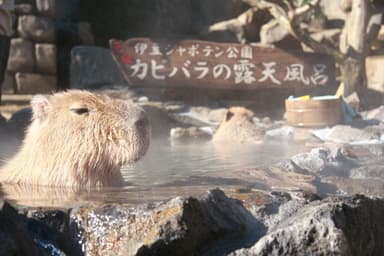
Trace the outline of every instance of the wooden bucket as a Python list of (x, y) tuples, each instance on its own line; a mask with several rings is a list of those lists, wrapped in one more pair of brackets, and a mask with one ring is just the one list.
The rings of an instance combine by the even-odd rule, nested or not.
[(320, 99), (298, 100), (287, 99), (285, 102), (286, 112), (286, 118), (289, 125), (300, 127), (322, 127), (334, 125), (338, 124), (342, 122), (343, 115), (342, 108), (342, 102), (341, 98), (336, 98), (334, 99)]

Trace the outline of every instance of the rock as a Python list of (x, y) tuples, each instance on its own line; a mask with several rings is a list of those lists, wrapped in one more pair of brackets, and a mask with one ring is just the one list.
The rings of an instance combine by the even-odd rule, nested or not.
[(314, 148), (316, 149), (312, 149), (309, 153), (304, 153), (298, 154), (294, 156), (291, 158), (292, 162), (296, 165), (301, 169), (303, 169), (311, 173), (319, 173), (324, 171), (326, 167), (328, 161), (328, 157), (330, 153), (329, 149), (325, 148)]
[(190, 112), (195, 116), (196, 116), (201, 120), (207, 123), (211, 123), (218, 124), (222, 121), (224, 116), (228, 109), (224, 108), (215, 108), (213, 109), (209, 107), (197, 106), (199, 107), (192, 107), (190, 108)]
[(327, 185), (330, 189), (333, 185), (333, 189), (329, 193), (345, 196), (349, 195), (362, 194), (372, 197), (384, 197), (384, 191), (383, 189), (384, 185), (384, 181), (379, 178), (368, 178), (370, 177), (362, 178), (353, 178), (334, 176), (329, 176), (321, 178), (322, 185)]
[(377, 130), (370, 128), (357, 128), (347, 125), (337, 125), (331, 128), (327, 128), (313, 131), (313, 134), (320, 139), (324, 141), (336, 142), (337, 143), (368, 143), (371, 141), (376, 141), (380, 140), (380, 135)]
[(300, 167), (293, 161), (289, 159), (285, 160), (283, 160), (275, 164), (274, 167), (275, 167), (283, 171), (292, 172), (298, 173), (306, 175), (310, 174), (311, 173), (307, 170)]
[(28, 231), (22, 223), (22, 219), (17, 212), (11, 205), (4, 201), (0, 200), (0, 245), (0, 255), (34, 255), (38, 256), (43, 255), (48, 255), (40, 248), (36, 244), (33, 239), (29, 235)]
[(36, 66), (36, 71), (47, 74), (56, 74), (56, 45), (52, 44), (36, 44), (35, 46)]
[(288, 126), (284, 126), (284, 127), (274, 129), (266, 131), (265, 138), (270, 140), (289, 141), (293, 139), (295, 134), (293, 128)]
[(381, 163), (377, 163), (377, 164), (364, 165), (357, 168), (350, 169), (350, 173), (349, 177), (353, 179), (365, 179), (369, 178), (382, 180), (384, 185), (384, 167)]
[(23, 209), (19, 210), (19, 212), (23, 217), (22, 222), (37, 245), (45, 250), (50, 255), (60, 256), (71, 255), (81, 255), (80, 251), (76, 251), (76, 244), (73, 243), (69, 235), (69, 228), (68, 224), (69, 214), (69, 210), (64, 210), (33, 208)]
[(34, 51), (32, 42), (26, 39), (20, 38), (15, 38), (11, 40), (11, 44), (8, 62), (7, 67), (8, 71), (13, 72), (28, 72), (33, 71), (35, 63), (35, 58), (33, 53)]
[[(183, 102), (174, 102), (170, 101), (172, 102), (164, 102), (165, 106), (164, 106), (168, 113), (174, 113), (183, 112), (186, 108), (185, 103)], [(147, 101), (149, 101), (148, 97), (146, 100)], [(144, 97), (146, 96), (141, 96)]]
[(37, 10), (39, 14), (49, 16), (53, 18), (55, 17), (55, 0), (36, 0), (36, 4)]
[(384, 123), (384, 105), (383, 105), (379, 107), (362, 113), (360, 114), (366, 119), (374, 119), (379, 120), (379, 121)]
[(29, 39), (36, 42), (53, 43), (55, 42), (55, 25), (53, 20), (49, 18), (45, 17), (41, 17), (30, 15), (22, 15), (24, 16), (19, 16), (18, 21), (18, 27), (17, 29), (20, 36), (24, 38)]
[(48, 75), (44, 75), (36, 73), (22, 73), (18, 72), (15, 77), (17, 86), (17, 92), (23, 94), (47, 93), (50, 93), (56, 90), (56, 76)]
[(199, 127), (203, 126), (207, 126), (211, 125), (203, 120), (199, 119), (199, 117), (190, 112), (183, 112), (181, 113), (174, 113), (170, 114), (170, 118), (181, 125), (188, 126), (195, 126)]
[(212, 139), (213, 142), (224, 142), (247, 143), (253, 143), (262, 141), (264, 136), (264, 130), (257, 128), (254, 124), (252, 119), (254, 115), (252, 111), (242, 107), (233, 107), (229, 108), (226, 114), (214, 135)]
[(328, 0), (322, 0), (320, 3), (321, 10), (327, 18), (328, 19), (340, 19), (344, 20), (346, 18), (346, 14), (340, 7), (340, 1)]
[(170, 131), (170, 137), (171, 139), (187, 141), (190, 140), (209, 140), (211, 137), (211, 135), (205, 131), (200, 129), (197, 127), (187, 127), (189, 128), (175, 127), (177, 128), (172, 128)]
[(16, 90), (16, 86), (14, 77), (12, 73), (6, 72), (5, 74), (5, 78), (1, 89), (3, 94), (14, 94)]
[(34, 6), (31, 4), (27, 3), (23, 3), (21, 4), (15, 4), (15, 14), (19, 15), (18, 16), (22, 15), (33, 14), (34, 10)]
[(256, 201), (253, 195), (248, 199), (244, 199), (244, 205), (252, 214), (259, 222), (263, 224), (264, 228), (262, 235), (267, 234), (267, 231), (272, 229), (287, 218), (295, 214), (298, 210), (312, 201), (321, 200), (321, 198), (315, 194), (308, 192), (292, 192), (274, 191), (267, 193), (257, 194)]
[(83, 89), (96, 88), (104, 85), (124, 83), (124, 79), (112, 57), (110, 50), (105, 48), (85, 46), (77, 46), (72, 48), (71, 53), (70, 76), (70, 85), (72, 88)]
[(384, 220), (382, 217), (384, 213), (384, 201), (381, 199), (371, 199), (358, 195), (353, 197), (345, 199), (339, 198), (330, 198), (319, 201), (313, 201), (302, 207), (297, 209), (297, 211), (275, 225), (271, 225), (266, 235), (259, 240), (251, 247), (238, 250), (230, 254), (231, 256), (240, 255), (381, 255), (384, 250), (384, 245), (381, 241), (384, 234), (384, 230), (380, 228), (384, 224)]
[(293, 156), (291, 159), (295, 166), (299, 167), (298, 171), (300, 174), (304, 170), (310, 173), (319, 174), (344, 175), (352, 168), (358, 166), (355, 160), (349, 158), (346, 154), (345, 150), (341, 147), (336, 146), (332, 148), (321, 147), (312, 149), (309, 153), (301, 153)]
[(208, 119), (209, 121), (214, 123), (218, 123), (222, 120), (225, 115), (225, 114), (227, 111), (228, 110), (224, 108), (220, 108), (218, 109), (214, 109), (209, 112)]
[(237, 199), (228, 198), (221, 190), (215, 189), (199, 197), (177, 197), (166, 201), (133, 206), (115, 203), (109, 204), (89, 204), (66, 210), (31, 208), (16, 209), (6, 202), (0, 202), (0, 255), (161, 255), (344, 255), (382, 255), (384, 248), (382, 241), (384, 234), (384, 199), (356, 195), (351, 197), (330, 197), (323, 199), (312, 193), (274, 191), (267, 193), (245, 188), (237, 191), (234, 195)]
[(178, 197), (162, 203), (133, 208), (120, 205), (107, 205), (99, 207), (81, 207), (71, 211), (70, 222), (72, 229), (73, 237), (78, 239), (80, 245), (85, 255), (113, 255), (138, 255), (195, 255), (201, 253), (208, 248), (214, 248), (215, 243), (226, 238), (236, 239), (245, 234), (248, 229), (252, 227), (253, 219), (247, 210), (236, 200), (230, 199), (220, 190), (212, 190), (200, 199), (192, 198), (182, 198)]

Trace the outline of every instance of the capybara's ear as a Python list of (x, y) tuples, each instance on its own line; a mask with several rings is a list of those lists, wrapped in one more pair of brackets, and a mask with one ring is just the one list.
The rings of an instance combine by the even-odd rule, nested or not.
[(31, 103), (33, 114), (33, 120), (37, 120), (42, 121), (44, 120), (47, 114), (48, 108), (50, 103), (48, 97), (43, 95), (36, 95), (31, 99)]
[(234, 113), (232, 111), (228, 110), (225, 117), (225, 121), (229, 122), (228, 121), (234, 116)]

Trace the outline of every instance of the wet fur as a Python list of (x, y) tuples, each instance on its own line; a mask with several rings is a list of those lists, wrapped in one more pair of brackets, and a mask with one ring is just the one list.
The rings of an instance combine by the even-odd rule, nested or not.
[(223, 142), (246, 143), (252, 143), (256, 142), (258, 143), (262, 141), (264, 135), (264, 131), (256, 127), (252, 119), (254, 116), (253, 112), (243, 107), (230, 107), (227, 111), (223, 119), (214, 135), (212, 139), (213, 142)]
[(37, 95), (32, 99), (33, 119), (28, 129), (20, 151), (0, 170), (0, 183), (8, 183), (70, 187), (92, 187), (121, 185), (123, 181), (120, 171), (121, 165), (136, 161), (146, 153), (149, 143), (149, 122), (143, 110), (136, 106), (101, 95), (96, 95), (86, 91), (73, 90), (52, 95), (49, 99)]

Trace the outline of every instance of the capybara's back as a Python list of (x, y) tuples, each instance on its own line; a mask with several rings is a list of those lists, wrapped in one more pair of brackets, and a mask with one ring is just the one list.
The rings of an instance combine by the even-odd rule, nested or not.
[(74, 90), (54, 94), (49, 97), (38, 95), (33, 98), (31, 102), (33, 113), (32, 122), (28, 129), (20, 151), (0, 171), (0, 183), (11, 183), (52, 186), (87, 187), (118, 185), (123, 182), (120, 169), (123, 164), (134, 162), (145, 154), (149, 146), (150, 128), (148, 119), (142, 109), (133, 104), (113, 99), (107, 96), (94, 94), (86, 91)]

